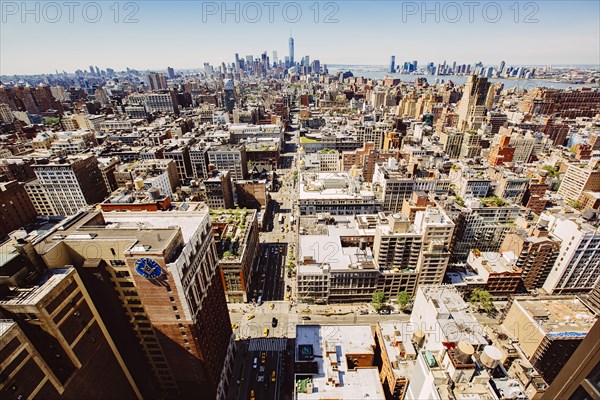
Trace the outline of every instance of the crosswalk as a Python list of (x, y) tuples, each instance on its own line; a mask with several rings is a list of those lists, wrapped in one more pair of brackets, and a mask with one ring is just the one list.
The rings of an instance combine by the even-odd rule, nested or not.
[(260, 338), (258, 339), (251, 339), (249, 344), (248, 351), (282, 351), (286, 350), (287, 338)]

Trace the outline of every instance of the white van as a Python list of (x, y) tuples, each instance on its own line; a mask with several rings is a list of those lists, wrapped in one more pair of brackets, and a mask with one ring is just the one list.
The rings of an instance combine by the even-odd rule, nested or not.
[(257, 362), (258, 360), (256, 356), (253, 360), (253, 368), (256, 369), (257, 367)]

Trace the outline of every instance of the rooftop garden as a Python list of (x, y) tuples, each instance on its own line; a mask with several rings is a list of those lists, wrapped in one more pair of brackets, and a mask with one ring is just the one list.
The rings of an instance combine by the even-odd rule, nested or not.
[(230, 209), (224, 210), (222, 209), (210, 210), (210, 215), (212, 223), (215, 239), (217, 251), (220, 259), (226, 260), (235, 260), (241, 255), (240, 252), (243, 248), (243, 241), (247, 230), (246, 223), (247, 216), (252, 212), (248, 212), (246, 208), (242, 209)]
[(308, 138), (304, 136), (300, 138), (300, 142), (303, 143), (317, 143), (318, 141), (316, 139)]
[(481, 199), (483, 205), (490, 207), (491, 206), (495, 206), (499, 207), (509, 204), (497, 196), (489, 196), (491, 197), (486, 197)]

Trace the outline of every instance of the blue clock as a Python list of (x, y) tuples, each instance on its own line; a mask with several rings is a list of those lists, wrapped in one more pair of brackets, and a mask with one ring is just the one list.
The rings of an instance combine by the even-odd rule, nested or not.
[(154, 260), (150, 258), (141, 258), (135, 261), (135, 268), (138, 273), (145, 278), (150, 279), (156, 279), (162, 275), (162, 269), (160, 265)]

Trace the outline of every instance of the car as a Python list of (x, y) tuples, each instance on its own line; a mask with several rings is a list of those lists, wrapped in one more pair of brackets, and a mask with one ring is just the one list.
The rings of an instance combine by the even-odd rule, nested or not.
[(255, 316), (254, 314), (248, 314), (246, 317), (247, 320), (250, 320), (256, 317)]
[(390, 310), (386, 309), (382, 309), (384, 310), (380, 310), (379, 313), (384, 315), (388, 315), (390, 314)]
[(285, 297), (287, 301), (289, 301), (291, 297), (291, 294), (288, 292)]
[(264, 328), (263, 333), (263, 337), (268, 337), (269, 333), (269, 328)]
[(236, 325), (235, 323), (231, 325), (233, 330), (237, 329), (239, 327), (237, 323)]
[(276, 372), (274, 371), (272, 371), (271, 377), (271, 381), (274, 382), (276, 381)]
[(253, 368), (256, 369), (257, 367), (257, 363), (258, 361), (256, 357), (255, 357), (253, 361)]
[(266, 353), (264, 350), (261, 354), (261, 364), (265, 364), (266, 360)]
[(255, 400), (255, 394), (254, 390), (251, 390), (250, 393), (250, 400)]
[(259, 368), (259, 372), (264, 372), (265, 370), (265, 366), (260, 366)]
[(269, 309), (272, 310), (274, 309), (275, 305), (274, 303), (270, 303), (269, 305)]
[(261, 375), (257, 376), (257, 382), (263, 382), (264, 380), (264, 375)]
[(272, 326), (273, 328), (277, 327), (278, 322), (277, 318), (273, 317), (272, 320)]
[(369, 313), (368, 311), (364, 310), (360, 310), (359, 313), (361, 315), (368, 315)]
[(311, 317), (307, 316), (302, 316), (301, 319), (304, 320), (311, 320)]

